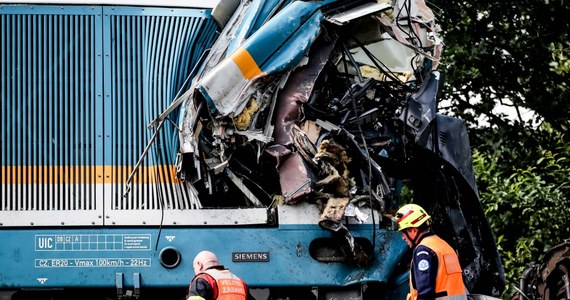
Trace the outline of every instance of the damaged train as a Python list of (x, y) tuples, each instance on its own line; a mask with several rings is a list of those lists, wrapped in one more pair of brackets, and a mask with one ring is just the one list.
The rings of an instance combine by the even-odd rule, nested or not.
[(539, 300), (570, 299), (570, 239), (564, 239), (563, 241), (549, 249), (540, 260), (530, 263), (525, 269), (521, 275), (519, 284), (519, 288), (516, 288), (517, 292), (511, 299), (513, 300), (517, 299)]
[(499, 296), (505, 287), (503, 270), (493, 236), (479, 201), (467, 130), (462, 120), (436, 112), (443, 75), (438, 71), (443, 45), (435, 14), (423, 0), (322, 0), (318, 1), (254, 0), (189, 1), (183, 4), (167, 0), (150, 8), (145, 1), (106, 1), (82, 5), (53, 2), (39, 4), (26, 1), (0, 3), (0, 80), (2, 103), (0, 213), (0, 295), (6, 299), (66, 298), (81, 295), (95, 298), (142, 299), (158, 295), (184, 293), (192, 274), (192, 257), (204, 248), (216, 252), (223, 264), (244, 279), (260, 299), (402, 299), (408, 291), (409, 248), (396, 230), (392, 214), (407, 199), (424, 206), (434, 218), (434, 230), (458, 251), (466, 286), (472, 294)]

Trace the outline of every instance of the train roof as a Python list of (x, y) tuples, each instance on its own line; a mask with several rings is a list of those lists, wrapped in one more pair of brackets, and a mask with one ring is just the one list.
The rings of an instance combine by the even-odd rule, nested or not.
[(4, 0), (0, 0), (0, 4), (30, 4), (53, 5), (114, 5), (137, 6), (167, 7), (190, 8), (213, 8), (218, 4), (219, 0), (189, 0), (185, 1), (175, 0), (165, 0), (161, 1), (145, 0), (91, 0), (87, 1), (67, 0), (52, 1), (34, 0), (14, 0), (8, 1)]

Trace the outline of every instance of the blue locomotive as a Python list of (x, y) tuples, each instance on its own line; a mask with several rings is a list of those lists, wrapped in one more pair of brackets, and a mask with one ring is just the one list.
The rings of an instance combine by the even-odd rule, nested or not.
[(365, 1), (224, 1), (217, 3), (200, 1), (148, 3), (144, 1), (94, 1), (90, 3), (14, 1), (0, 3), (0, 174), (0, 295), (1, 299), (134, 298), (182, 298), (193, 275), (192, 258), (204, 248), (217, 253), (223, 264), (245, 280), (259, 299), (400, 299), (407, 294), (409, 249), (395, 230), (390, 213), (400, 204), (402, 183), (408, 184), (414, 198), (440, 220), (441, 233), (461, 254), (467, 286), (474, 291), (495, 295), (502, 287), (502, 267), (478, 200), (465, 125), (460, 120), (435, 113), (439, 79), (437, 68), (441, 44), (428, 8), (399, 1), (382, 3)]

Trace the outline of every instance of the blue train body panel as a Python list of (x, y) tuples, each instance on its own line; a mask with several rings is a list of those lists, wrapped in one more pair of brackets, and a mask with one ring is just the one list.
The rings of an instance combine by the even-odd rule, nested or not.
[[(0, 279), (0, 288), (101, 287), (115, 287), (117, 273), (122, 274), (124, 287), (133, 287), (135, 275), (140, 277), (142, 287), (186, 287), (193, 276), (192, 261), (195, 254), (206, 248), (216, 252), (224, 265), (243, 278), (251, 287), (294, 286), (340, 286), (371, 281), (377, 281), (396, 285), (393, 272), (408, 248), (396, 231), (376, 230), (376, 260), (367, 268), (357, 268), (340, 262), (318, 262), (310, 254), (309, 246), (314, 239), (330, 238), (330, 234), (315, 225), (284, 225), (276, 228), (174, 228), (158, 228), (68, 229), (44, 229), (38, 230), (16, 229), (4, 229), (1, 233), (2, 242)], [(160, 261), (160, 253), (174, 248), (180, 252), (180, 263), (174, 268), (164, 267)], [(370, 225), (355, 225), (351, 230), (356, 238), (361, 237), (370, 239), (373, 233)]]

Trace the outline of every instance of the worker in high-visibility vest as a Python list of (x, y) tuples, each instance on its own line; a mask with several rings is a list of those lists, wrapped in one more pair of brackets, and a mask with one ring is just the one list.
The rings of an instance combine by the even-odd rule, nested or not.
[(431, 218), (421, 206), (414, 204), (406, 204), (397, 211), (396, 216), (398, 227), (398, 231), (402, 232), (402, 237), (413, 250), (412, 258), (410, 268), (410, 291), (406, 300), (459, 299), (463, 300), (467, 298), (467, 291), (464, 284), (462, 276), (462, 271), (457, 254), (449, 244), (432, 232), (430, 226)]
[(194, 272), (196, 276), (191, 281), (188, 293), (187, 300), (256, 300), (250, 293), (249, 289), (245, 282), (220, 264), (217, 257), (213, 252), (207, 251), (202, 251), (195, 256), (193, 263)]

